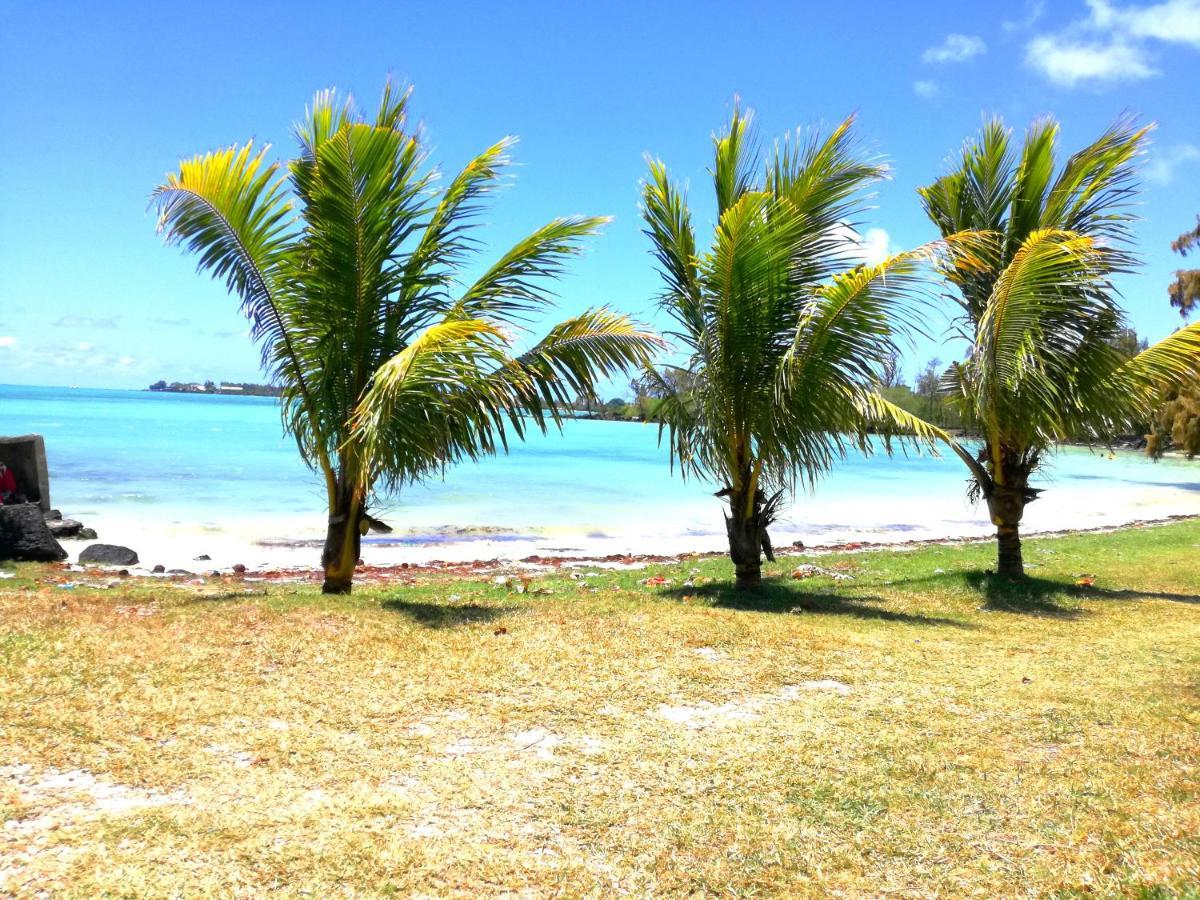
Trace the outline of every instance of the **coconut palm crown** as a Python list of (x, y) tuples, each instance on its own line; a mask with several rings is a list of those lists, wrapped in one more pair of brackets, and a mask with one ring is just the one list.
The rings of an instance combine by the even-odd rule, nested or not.
[(420, 132), (407, 126), (409, 92), (388, 84), (373, 117), (330, 90), (318, 94), (295, 132), (300, 154), (284, 166), (248, 143), (188, 159), (152, 194), (164, 236), (197, 254), (200, 269), (222, 280), (240, 299), (270, 376), (283, 390), (283, 418), (305, 461), (323, 476), (329, 513), (323, 563), (326, 592), (349, 592), (363, 533), (376, 522), (369, 512), (377, 487), (395, 489), (460, 460), (495, 453), (531, 427), (545, 430), (580, 392), (592, 393), (594, 381), (646, 366), (658, 339), (608, 309), (591, 310), (559, 324), (522, 354), (512, 350), (513, 337), (554, 303), (546, 286), (605, 220), (587, 217), (559, 218), (536, 230), (470, 279), (463, 276), (480, 248), (478, 225), (484, 202), (502, 178), (513, 141), (507, 138), (486, 149), (439, 190)]
[(767, 529), (780, 513), (785, 492), (794, 491), (798, 480), (811, 483), (854, 446), (870, 450), (869, 431), (878, 427), (931, 439), (941, 433), (886, 401), (876, 391), (881, 373), (909, 325), (928, 248), (865, 265), (849, 256), (852, 221), (864, 208), (864, 189), (885, 175), (886, 168), (860, 154), (850, 118), (824, 136), (816, 132), (777, 143), (771, 152), (760, 155), (751, 136), (750, 116), (736, 109), (726, 130), (714, 138), (713, 182), (717, 217), (709, 250), (699, 250), (688, 199), (660, 161), (652, 161), (643, 190), (643, 216), (664, 284), (661, 306), (675, 323), (669, 335), (686, 358), (686, 393), (662, 382), (660, 417), (668, 431), (672, 462), (688, 475), (716, 482), (729, 505), (725, 524), (738, 587), (751, 589), (761, 582), (761, 555), (774, 559)]
[(977, 455), (953, 445), (973, 475), (972, 491), (986, 502), (998, 536), (998, 571), (1005, 575), (1023, 575), (1019, 527), (1026, 505), (1040, 494), (1029, 482), (1055, 444), (1068, 439), (1104, 442), (1143, 421), (1167, 388), (1195, 376), (1200, 358), (1200, 328), (1187, 327), (1129, 359), (1116, 346), (1127, 325), (1112, 278), (1133, 268), (1130, 206), (1137, 194), (1137, 163), (1149, 130), (1121, 120), (1087, 146), (1058, 165), (1058, 124), (1049, 118), (1032, 123), (1019, 147), (1000, 120), (987, 122), (978, 136), (966, 143), (951, 172), (919, 191), (927, 214), (944, 235), (972, 232), (976, 239), (956, 242), (942, 260), (961, 312), (956, 333), (966, 342), (965, 358), (947, 371), (943, 386), (984, 442)]

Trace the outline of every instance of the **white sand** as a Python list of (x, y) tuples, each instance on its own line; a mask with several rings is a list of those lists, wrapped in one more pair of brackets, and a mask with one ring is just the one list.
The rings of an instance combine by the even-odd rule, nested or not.
[[(371, 565), (500, 559), (508, 562), (533, 555), (591, 558), (615, 554), (674, 554), (725, 550), (721, 504), (715, 500), (702, 511), (647, 509), (645, 519), (625, 525), (619, 533), (587, 526), (524, 532), (516, 539), (500, 539), (485, 533), (458, 534), (444, 523), (391, 522), (398, 530), (392, 536), (369, 536), (361, 551), (364, 562)], [(200, 525), (147, 521), (144, 511), (135, 516), (112, 513), (92, 517), (83, 523), (98, 530), (100, 541), (128, 546), (139, 553), (141, 570), (161, 565), (200, 573), (241, 564), (251, 568), (315, 568), (319, 562), (324, 516), (319, 510), (302, 519), (263, 519), (237, 518)], [(931, 496), (916, 509), (911, 500), (827, 501), (801, 496), (770, 532), (777, 548), (800, 540), (810, 547), (860, 541), (898, 543), (903, 541), (986, 536), (994, 533), (983, 508), (972, 507), (962, 495)], [(1051, 488), (1026, 510), (1024, 533), (1113, 527), (1137, 521), (1200, 513), (1200, 493), (1167, 486), (1143, 487), (1097, 482), (1096, 488)], [(87, 542), (64, 541), (73, 562)]]

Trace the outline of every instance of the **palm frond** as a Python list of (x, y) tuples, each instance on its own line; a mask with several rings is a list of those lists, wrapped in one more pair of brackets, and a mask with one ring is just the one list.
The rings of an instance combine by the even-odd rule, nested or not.
[[(169, 245), (183, 245), (198, 257), (198, 268), (224, 281), (228, 289), (240, 298), (243, 311), (250, 321), (253, 338), (263, 343), (264, 366), (273, 361), (276, 345), (288, 346), (290, 339), (282, 298), (287, 288), (286, 258), (295, 233), (295, 216), (277, 163), (267, 162), (268, 146), (255, 153), (252, 142), (184, 160), (152, 194), (151, 202), (158, 212), (158, 228)], [(289, 350), (281, 357), (284, 365), (294, 364), (295, 354)]]
[(468, 318), (485, 318), (496, 321), (521, 322), (551, 303), (553, 296), (543, 283), (562, 274), (567, 260), (581, 252), (583, 239), (592, 235), (609, 220), (605, 217), (570, 217), (557, 219), (540, 228), (514, 246), (462, 293), (452, 308), (452, 314)]

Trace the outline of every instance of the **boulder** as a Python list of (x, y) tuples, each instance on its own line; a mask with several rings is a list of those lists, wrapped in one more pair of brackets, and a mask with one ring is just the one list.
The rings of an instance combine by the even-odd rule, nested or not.
[(67, 559), (67, 554), (46, 525), (40, 505), (34, 503), (0, 505), (0, 560), (51, 562)]
[(55, 519), (51, 520), (47, 520), (47, 525), (51, 533), (57, 538), (69, 538), (78, 536), (83, 526), (80, 522), (72, 519)]
[(97, 532), (93, 529), (89, 527), (82, 527), (75, 536), (77, 539), (86, 540), (96, 540), (98, 536)]
[(80, 553), (79, 564), (97, 564), (125, 566), (138, 564), (139, 560), (137, 553), (129, 548), (118, 545), (104, 544), (91, 544)]

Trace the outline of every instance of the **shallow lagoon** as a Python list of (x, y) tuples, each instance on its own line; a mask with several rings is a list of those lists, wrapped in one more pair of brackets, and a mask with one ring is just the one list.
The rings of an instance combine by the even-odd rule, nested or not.
[[(316, 558), (310, 543), (322, 538), (323, 490), (282, 431), (275, 399), (19, 386), (0, 386), (0, 434), (42, 433), (47, 441), (54, 506), (100, 530), (102, 539), (133, 545), (148, 563), (185, 561), (205, 552), (218, 564), (312, 563)], [(449, 468), (443, 477), (382, 499), (382, 517), (398, 529), (392, 537), (370, 537), (363, 556), (369, 562), (526, 556), (532, 553), (616, 553), (722, 549), (722, 504), (710, 495), (713, 487), (672, 475), (655, 426), (602, 421), (569, 421), (561, 433), (536, 434), (507, 455)], [(810, 492), (802, 491), (773, 531), (777, 546), (801, 540), (810, 545), (852, 540), (890, 541), (985, 534), (990, 530), (984, 511), (965, 500), (966, 471), (958, 460), (946, 454), (853, 454)], [(1049, 490), (1026, 514), (1029, 530), (1093, 527), (1200, 511), (1200, 464), (1175, 459), (1154, 463), (1137, 453), (1066, 448), (1056, 456), (1039, 485)]]

